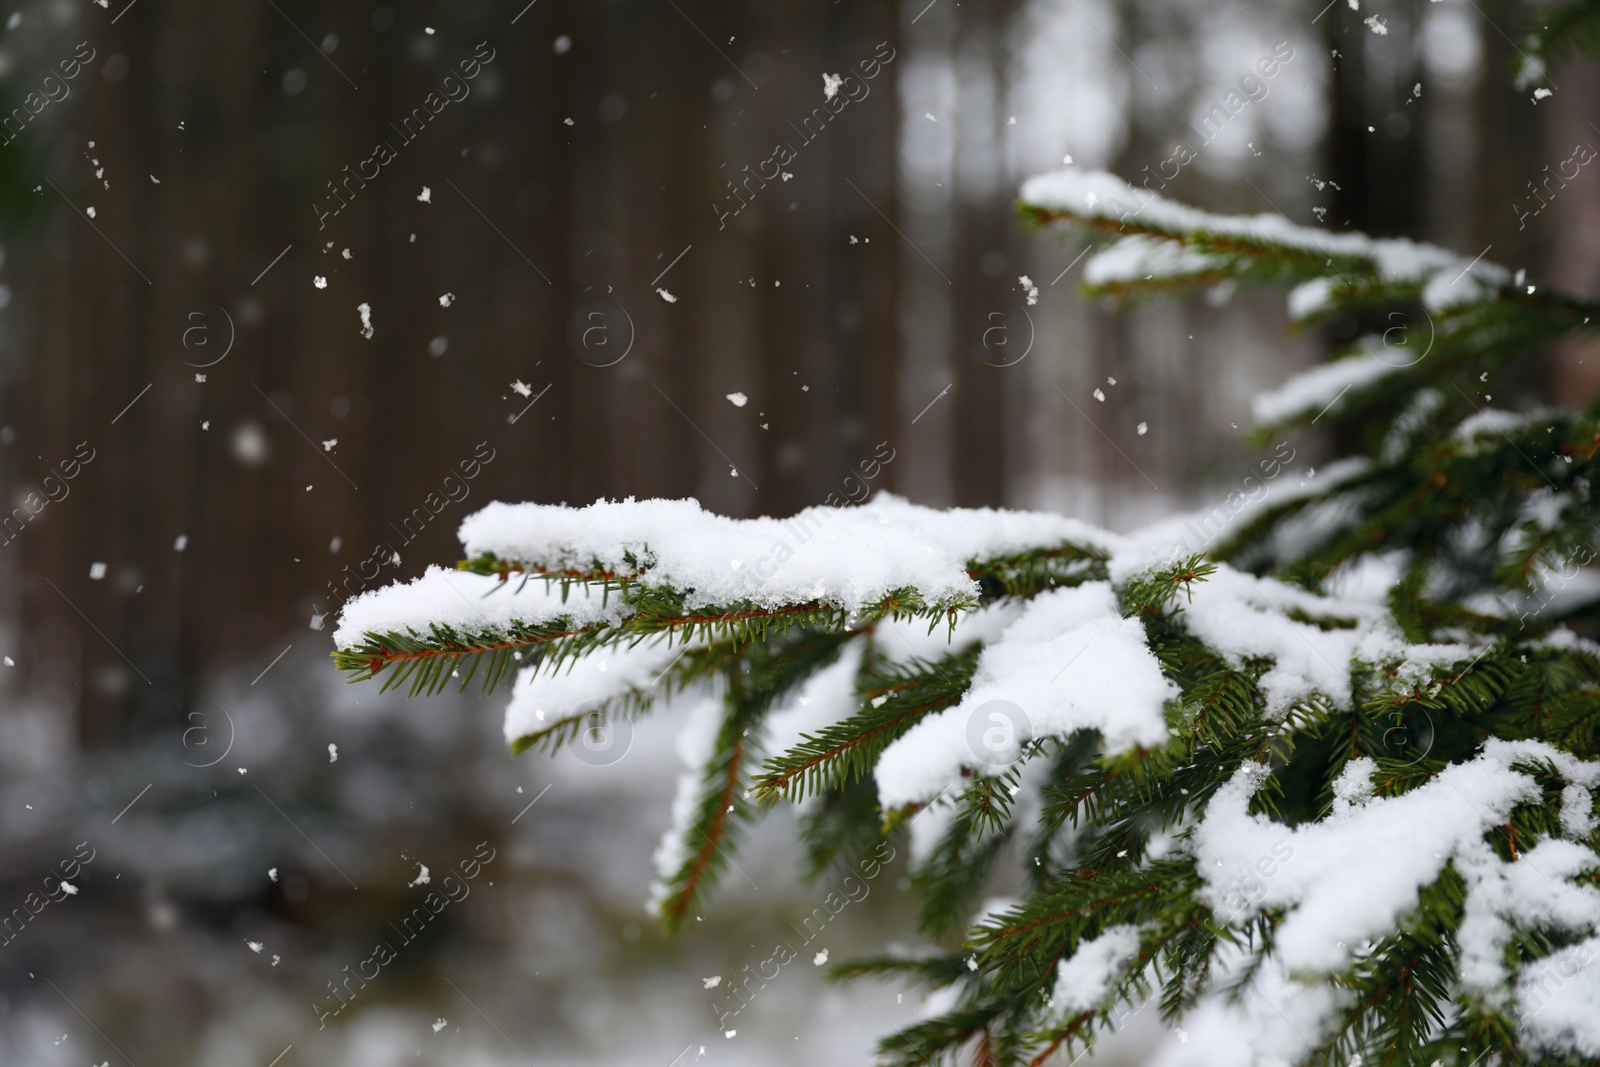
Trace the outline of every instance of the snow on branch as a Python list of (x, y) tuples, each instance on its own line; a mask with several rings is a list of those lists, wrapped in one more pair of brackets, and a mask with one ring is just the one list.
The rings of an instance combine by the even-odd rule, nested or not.
[[(1113, 234), (1120, 238), (1085, 264), (1086, 279), (1094, 288), (1109, 289), (1192, 277), (1217, 280), (1233, 274), (1249, 276), (1253, 270), (1284, 278), (1321, 279), (1353, 294), (1372, 286), (1419, 295), (1425, 306), (1437, 311), (1491, 298), (1512, 285), (1511, 273), (1496, 264), (1411, 240), (1307, 229), (1275, 213), (1228, 217), (1179, 204), (1106, 173), (1073, 168), (1032, 177), (1021, 186), (1020, 211), (1039, 222), (1065, 221)], [(1302, 317), (1327, 305), (1302, 294), (1295, 307)]]
[(601, 501), (584, 509), (532, 504), (493, 504), (465, 519), (460, 535), (470, 557), (456, 573), (435, 567), (413, 582), (370, 591), (347, 603), (335, 636), (338, 666), (358, 676), (393, 669), (388, 686), (410, 679), (413, 692), (436, 692), (457, 675), (457, 663), (483, 654), (493, 658), (484, 680), (490, 689), (525, 651), (541, 645), (557, 663), (586, 649), (658, 635), (705, 639), (834, 620), (845, 625), (886, 616), (939, 620), (976, 606), (983, 589), (1017, 582), (1079, 580), (1103, 562), (1104, 532), (1066, 517), (987, 509), (943, 512), (882, 495), (860, 508), (815, 507), (786, 520), (726, 518), (706, 512), (693, 500)]
[[(1358, 1063), (1380, 1051), (1401, 1063), (1531, 1062), (1529, 1050), (1600, 1057), (1600, 825), (1593, 792), (1600, 786), (1600, 648), (1582, 635), (1595, 632), (1593, 464), (1600, 453), (1600, 411), (1495, 410), (1488, 380), (1527, 347), (1587, 321), (1588, 302), (1528, 289), (1501, 267), (1418, 242), (1309, 231), (1277, 216), (1225, 217), (1176, 205), (1107, 175), (1070, 171), (1033, 178), (1022, 188), (1024, 215), (1103, 231), (1112, 242), (1085, 269), (1090, 287), (1111, 294), (1232, 279), (1290, 282), (1296, 319), (1408, 301), (1444, 319), (1430, 363), (1369, 334), (1348, 354), (1256, 399), (1255, 416), (1269, 425), (1330, 417), (1361, 432), (1369, 451), (1275, 483), (1295, 452), (1261, 465), (1250, 499), (1122, 535), (1042, 512), (923, 508), (884, 494), (857, 508), (812, 507), (788, 519), (718, 517), (691, 500), (605, 500), (586, 507), (493, 503), (462, 523), (463, 562), (350, 600), (335, 634), (335, 663), (352, 677), (433, 693), (453, 682), (516, 680), (504, 725), (512, 749), (558, 749), (671, 703), (687, 713), (673, 823), (658, 851), (650, 907), (670, 930), (695, 916), (743, 832), (777, 801), (799, 803), (812, 869), (857, 864), (870, 880), (906, 838), (923, 931), (945, 948), (860, 962), (841, 974), (889, 973), (937, 987), (943, 1006), (880, 1046), (894, 1065), (968, 1054), (1039, 1065), (1112, 1029), (1112, 1010), (1154, 1001), (1185, 1037), (1153, 1060), (1161, 1065)], [(1017, 902), (980, 904), (1004, 858), (1023, 859)]]
[(789, 518), (731, 519), (704, 511), (695, 500), (601, 501), (584, 508), (531, 504), (492, 504), (463, 521), (460, 538), (468, 555), (579, 573), (592, 568), (633, 575), (632, 580), (686, 590), (689, 608), (747, 602), (771, 607), (814, 601), (858, 611), (898, 589), (915, 588), (928, 603), (959, 603), (978, 591), (968, 567), (974, 562), (1062, 543), (1093, 546), (1106, 535), (1087, 524), (1059, 516), (990, 509), (943, 511), (919, 507), (882, 493), (862, 508), (812, 507)]

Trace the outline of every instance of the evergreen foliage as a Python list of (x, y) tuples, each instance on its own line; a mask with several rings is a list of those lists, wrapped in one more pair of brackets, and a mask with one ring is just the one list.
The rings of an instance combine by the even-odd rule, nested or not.
[[(1528, 49), (1543, 63), (1561, 62), (1578, 52), (1592, 53), (1600, 43), (1600, 3), (1595, 0), (1574, 0), (1574, 2), (1556, 5), (1541, 15), (1536, 21), (1536, 28), (1527, 38)], [(1537, 74), (1525, 64), (1525, 74)]]
[[(1436, 248), (1309, 231), (1280, 219), (1232, 219), (1184, 209), (1107, 176), (1066, 172), (1029, 181), (1018, 209), (1033, 224), (1073, 229), (1102, 246), (1087, 268), (1089, 293), (1120, 298), (1215, 284), (1292, 285), (1291, 314), (1304, 327), (1339, 318), (1370, 326), (1349, 350), (1260, 403), (1261, 440), (1293, 430), (1330, 433), (1352, 450), (1297, 490), (1273, 488), (1211, 545), (1175, 544), (1169, 527), (1138, 540), (1081, 529), (1022, 546), (998, 536), (965, 561), (966, 591), (918, 580), (868, 593), (824, 583), (813, 596), (787, 582), (724, 600), (716, 575), (671, 564), (659, 538), (619, 535), (612, 546), (479, 550), (459, 568), (513, 598), (532, 582), (561, 604), (578, 590), (604, 613), (546, 610), (470, 628), (444, 620), (341, 635), (335, 661), (352, 676), (427, 694), (478, 679), (486, 692), (520, 672), (518, 697), (600, 655), (643, 657), (640, 670), (526, 730), (507, 722), (514, 749), (560, 749), (601, 719), (631, 719), (668, 700), (708, 693), (705, 757), (690, 771), (653, 905), (669, 929), (697, 912), (742, 832), (775, 803), (800, 803), (811, 875), (853, 864), (925, 812), (910, 871), (929, 952), (844, 961), (833, 972), (841, 980), (877, 975), (942, 991), (941, 1010), (882, 1042), (884, 1063), (1062, 1064), (1138, 1009), (1197, 1039), (1194, 1062), (1248, 1062), (1198, 1050), (1236, 1028), (1263, 1063), (1445, 1065), (1596, 1062), (1600, 1005), (1600, 839), (1592, 791), (1600, 782), (1600, 647), (1590, 640), (1600, 616), (1594, 466), (1600, 450), (1600, 409), (1497, 411), (1487, 396), (1513, 394), (1549, 341), (1600, 329), (1600, 305)], [(886, 761), (938, 763), (936, 726), (984, 713), (971, 694), (1005, 686), (1006, 645), (1058, 606), (1087, 604), (1103, 590), (1115, 624), (1130, 620), (1169, 693), (1158, 709), (1164, 741), (1105, 728), (1022, 730), (998, 760), (962, 749), (947, 786), (928, 795), (890, 785)], [(1344, 844), (1365, 827), (1377, 857), (1433, 850), (1384, 926), (1332, 944), (1353, 920), (1316, 894), (1365, 858)], [(769, 743), (778, 718), (840, 671), (840, 703), (782, 748)], [(1225, 867), (1230, 829), (1281, 834), (1262, 861)], [(1552, 48), (1594, 21), (1590, 3), (1549, 19), (1543, 41)], [(948, 544), (963, 541), (988, 515), (952, 512)], [(1348, 590), (1361, 574), (1382, 576), (1388, 595), (1368, 602)], [(1094, 702), (1060, 663), (1062, 699)], [(852, 526), (835, 552), (880, 550)], [(1248, 638), (1230, 637), (1246, 600), (1254, 607)], [(902, 623), (940, 634), (938, 646), (912, 642)], [(985, 907), (997, 886), (1020, 894), (1014, 903)], [(1383, 908), (1355, 893), (1347, 912)]]

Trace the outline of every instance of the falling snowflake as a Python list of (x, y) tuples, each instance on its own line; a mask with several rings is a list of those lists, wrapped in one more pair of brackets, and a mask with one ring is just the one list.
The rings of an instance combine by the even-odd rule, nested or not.
[(314, 277), (313, 282), (314, 287), (318, 289), (325, 289), (327, 286), (327, 281), (325, 277), (320, 275)]
[(732, 403), (735, 407), (744, 407), (748, 402), (748, 398), (746, 394), (738, 391), (726, 394), (726, 399)]
[(814, 966), (821, 966), (827, 963), (829, 955), (829, 950), (825, 949), (815, 954), (813, 961)]
[(431, 1025), (433, 1033), (438, 1034), (447, 1024), (447, 1019), (440, 1017)]
[(431, 191), (429, 187), (424, 185), (416, 199), (420, 202), (431, 203)]
[(419, 885), (425, 885), (431, 883), (431, 876), (427, 865), (418, 863), (420, 870), (417, 876), (412, 882), (408, 883), (408, 887), (415, 887)]
[(439, 306), (449, 308), (456, 298), (453, 293), (448, 292), (439, 296)]
[(1037, 305), (1039, 296), (1039, 289), (1031, 280), (1028, 275), (1021, 275), (1018, 279), (1026, 294), (1026, 303), (1030, 306)]
[(369, 303), (362, 302), (357, 308), (362, 326), (360, 333), (366, 339), (371, 339), (374, 334), (374, 330), (371, 319), (371, 307)]
[(659, 287), (654, 291), (665, 301), (669, 303), (676, 303), (679, 298), (663, 287)]
[(338, 757), (337, 747), (335, 743), (329, 743), (328, 746), (329, 758), (329, 762), (332, 763), (337, 761)]
[(843, 80), (842, 75), (823, 73), (824, 93), (825, 99), (832, 100), (838, 92)]

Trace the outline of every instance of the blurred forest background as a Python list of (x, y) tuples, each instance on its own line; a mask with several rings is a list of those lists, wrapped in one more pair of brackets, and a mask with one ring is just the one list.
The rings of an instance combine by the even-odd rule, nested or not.
[[(1018, 226), (1011, 207), (1020, 179), (1068, 160), (1142, 181), (1183, 141), (1199, 149), (1165, 191), (1216, 211), (1279, 211), (1299, 223), (1426, 238), (1589, 294), (1600, 291), (1600, 175), (1586, 171), (1540, 201), (1531, 190), (1583, 144), (1599, 144), (1596, 69), (1573, 63), (1543, 99), (1511, 79), (1540, 9), (1503, 0), (1371, 0), (1363, 5), (1229, 0), (742, 0), (468, 0), (451, 4), (42, 0), (5, 9), (0, 63), (0, 424), (0, 725), (0, 914), (22, 906), (86, 842), (77, 891), (13, 923), (0, 947), (0, 1063), (21, 1065), (164, 1064), (869, 1063), (872, 1040), (922, 1009), (887, 987), (826, 986), (807, 957), (725, 1027), (704, 980), (755, 965), (826, 892), (780, 832), (753, 843), (709, 912), (671, 943), (652, 931), (641, 907), (677, 771), (670, 720), (646, 725), (610, 766), (507, 756), (499, 735), (503, 696), (415, 702), (343, 686), (326, 659), (340, 598), (456, 557), (458, 521), (486, 501), (689, 495), (728, 515), (785, 514), (858, 489), (862, 461), (894, 456), (866, 486), (926, 503), (1051, 508), (1116, 527), (1220, 497), (1250, 471), (1248, 397), (1327, 353), (1341, 331), (1291, 337), (1280, 297), (1238, 292), (1116, 315), (1077, 297), (1078, 248)], [(462, 900), (330, 1019), (333, 988), (424, 895), (420, 866), (449, 870), (486, 840), (497, 856)], [(905, 858), (824, 939), (835, 960), (917, 937), (895, 909)], [(1196, 127), (1282, 41), (1293, 56), (1209, 143)], [(1570, 350), (1529, 376), (1524, 389), (1573, 401), (1593, 391), (1595, 360)], [(1153, 1018), (1130, 1021), (1121, 1063), (1168, 1036)], [(823, 97), (826, 74), (855, 74), (835, 115)], [(759, 176), (779, 141), (795, 149), (776, 179)]]

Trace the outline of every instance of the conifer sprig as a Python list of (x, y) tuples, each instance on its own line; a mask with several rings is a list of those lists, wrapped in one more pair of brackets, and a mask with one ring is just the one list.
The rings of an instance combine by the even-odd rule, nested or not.
[[(361, 643), (334, 651), (335, 664), (356, 682), (386, 672), (384, 691), (411, 681), (410, 695), (431, 695), (442, 691), (457, 677), (463, 690), (478, 670), (477, 657), (487, 660), (482, 692), (487, 693), (505, 679), (512, 664), (523, 660), (524, 650), (537, 651), (540, 666), (552, 671), (575, 658), (604, 647), (634, 644), (659, 635), (682, 643), (732, 641), (746, 646), (796, 628), (840, 631), (862, 620), (921, 618), (935, 625), (977, 605), (977, 598), (953, 598), (929, 604), (915, 588), (901, 589), (858, 611), (816, 600), (771, 606), (750, 601), (724, 606), (690, 608), (686, 591), (643, 585), (631, 588), (625, 598), (627, 614), (616, 622), (578, 624), (568, 618), (537, 625), (513, 623), (504, 629), (464, 633), (448, 626), (433, 624), (425, 634), (393, 631), (367, 634)], [(457, 670), (464, 661), (470, 669), (463, 679)]]
[[(1600, 44), (1600, 0), (1573, 0), (1536, 13), (1537, 28), (1527, 36), (1526, 47), (1545, 65), (1557, 65), (1579, 52), (1592, 54)], [(1523, 75), (1531, 78), (1544, 72), (1538, 66), (1530, 69), (1525, 62)]]
[[(349, 675), (424, 694), (478, 678), (488, 690), (514, 673), (538, 712), (512, 746), (556, 751), (602, 718), (632, 719), (689, 696), (705, 746), (684, 777), (653, 903), (669, 930), (706, 909), (711, 887), (737, 870), (737, 841), (779, 800), (800, 804), (807, 874), (852, 871), (888, 839), (903, 847), (925, 948), (837, 964), (837, 980), (883, 978), (942, 991), (942, 1008), (880, 1043), (887, 1065), (1015, 1067), (1065, 1063), (1136, 1011), (1155, 1010), (1169, 1026), (1271, 1035), (1296, 1065), (1588, 1063), (1600, 1054), (1600, 1027), (1543, 1006), (1539, 978), (1600, 939), (1600, 579), (1600, 504), (1591, 488), (1600, 451), (1600, 403), (1569, 411), (1491, 406), (1553, 339), (1600, 329), (1600, 305), (1440, 248), (1191, 211), (1106, 176), (1069, 172), (1029, 181), (1019, 211), (1031, 222), (1074, 229), (1104, 247), (1085, 269), (1090, 294), (1127, 297), (1222, 283), (1290, 286), (1290, 320), (1308, 328), (1336, 318), (1364, 327), (1340, 357), (1258, 400), (1260, 434), (1334, 432), (1349, 454), (1314, 473), (1282, 477), (1201, 552), (1144, 533), (1116, 536), (1051, 516), (919, 509), (892, 499), (787, 524), (706, 517), (692, 502), (620, 502), (583, 514), (522, 504), (481, 518), (460, 569), (492, 585), (496, 615), (480, 624), (398, 613), (393, 624), (344, 636), (334, 658)], [(1317, 894), (1367, 860), (1366, 848), (1388, 861), (1369, 875), (1397, 905), (1383, 923), (1351, 924), (1371, 902), (1353, 890), (1334, 907)], [(1547, 19), (1538, 42), (1545, 55), (1600, 36), (1600, 5), (1586, 0)], [(981, 739), (984, 708), (1015, 697), (1017, 737), (997, 755)], [(580, 684), (569, 676), (591, 655), (618, 671)], [(911, 620), (942, 636), (911, 647), (896, 625)], [(1365, 570), (1384, 575), (1385, 595), (1349, 591)], [(1326, 945), (1306, 931), (1314, 903), (1328, 932)], [(1586, 997), (1592, 973), (1560, 975)], [(1415, 878), (1396, 884), (1393, 871), (1421, 859)], [(528, 590), (550, 593), (517, 621)], [(1377, 828), (1353, 847), (1345, 837), (1356, 826)]]
[(854, 715), (805, 738), (787, 752), (768, 761), (755, 781), (756, 797), (769, 801), (782, 797), (797, 802), (824, 790), (840, 790), (865, 777), (886, 747), (924, 717), (959, 700), (969, 685), (981, 646), (971, 646), (934, 662), (920, 661), (897, 665), (879, 654), (869, 656), (862, 672), (861, 710)]

